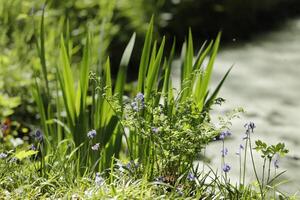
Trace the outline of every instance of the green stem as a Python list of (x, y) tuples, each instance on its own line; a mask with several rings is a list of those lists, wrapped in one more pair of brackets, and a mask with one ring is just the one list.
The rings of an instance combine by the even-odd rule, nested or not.
[(238, 151), (240, 151), (239, 154), (239, 186), (241, 186), (241, 182), (242, 180), (241, 181), (242, 177), (242, 161), (241, 154), (241, 150)]
[(264, 183), (265, 169), (266, 162), (266, 158), (264, 158), (263, 169), (262, 175), (262, 179), (261, 182), (263, 188)]
[(271, 164), (271, 160), (270, 158), (269, 158), (268, 162), (269, 160), (268, 167), (268, 171), (267, 184), (269, 183), (270, 176)]
[(245, 185), (245, 181), (246, 167), (247, 155), (248, 141), (248, 137), (246, 140), (245, 149), (244, 156), (244, 160), (243, 175), (243, 187)]
[(262, 200), (264, 200), (263, 188), (262, 187), (261, 183), (260, 183), (258, 175), (256, 169), (254, 160), (253, 155), (251, 142), (250, 133), (249, 134), (249, 144), (251, 159), (252, 163), (255, 176), (259, 185), (260, 190), (261, 194)]

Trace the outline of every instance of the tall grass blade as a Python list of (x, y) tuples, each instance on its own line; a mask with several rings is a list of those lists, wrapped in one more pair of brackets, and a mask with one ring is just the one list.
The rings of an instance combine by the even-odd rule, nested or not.
[(147, 70), (150, 56), (151, 47), (153, 31), (153, 25), (154, 17), (152, 16), (147, 33), (146, 34), (144, 45), (142, 52), (139, 68), (138, 80), (137, 91), (142, 92), (145, 86), (144, 87), (144, 82), (146, 75)]
[(116, 82), (114, 93), (120, 95), (120, 97), (121, 99), (124, 91), (124, 87), (126, 79), (127, 70), (129, 62), (135, 42), (136, 34), (134, 33), (131, 38), (127, 46), (126, 47), (121, 59), (120, 65), (117, 77)]

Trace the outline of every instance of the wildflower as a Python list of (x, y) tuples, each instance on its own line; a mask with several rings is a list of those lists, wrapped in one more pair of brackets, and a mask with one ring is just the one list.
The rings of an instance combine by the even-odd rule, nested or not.
[(101, 186), (104, 185), (105, 181), (103, 177), (101, 176), (99, 172), (97, 172), (95, 178), (95, 183), (97, 186)]
[(239, 149), (236, 153), (236, 155), (240, 155), (241, 152), (244, 148), (245, 147), (241, 144), (240, 143)]
[(44, 141), (43, 140), (43, 134), (42, 133), (38, 128), (35, 133), (35, 138), (40, 142)]
[(155, 127), (153, 127), (152, 126), (151, 131), (156, 134), (157, 132), (158, 134), (159, 129)]
[(254, 128), (256, 128), (255, 124), (252, 122), (248, 122), (250, 123), (246, 123), (244, 126), (246, 129), (246, 133), (249, 133), (251, 129), (252, 134), (254, 132)]
[(143, 94), (139, 92), (136, 96), (135, 99), (136, 101), (140, 101), (143, 102), (144, 100), (144, 95)]
[(228, 149), (227, 148), (223, 148), (221, 151), (222, 157), (225, 157), (228, 153)]
[(222, 133), (221, 131), (219, 138), (222, 140), (226, 139), (224, 138), (226, 137), (231, 135), (232, 134), (228, 131), (223, 131)]
[(138, 111), (143, 108), (145, 107), (144, 100), (144, 95), (142, 93), (138, 93), (135, 98), (135, 99), (131, 104), (131, 105), (133, 109), (133, 110)]
[(196, 177), (195, 177), (193, 173), (189, 173), (187, 177), (188, 180), (190, 181), (194, 181)]
[(7, 154), (2, 152), (1, 154), (0, 152), (0, 159), (4, 159), (5, 158), (8, 156)]
[(95, 130), (91, 130), (87, 133), (87, 136), (89, 139), (93, 139), (96, 135), (97, 134)]
[(228, 164), (224, 164), (222, 169), (225, 173), (229, 172), (231, 168)]
[(31, 150), (36, 151), (36, 147), (32, 144), (29, 148), (29, 150)]
[(91, 149), (95, 151), (99, 150), (100, 146), (100, 143), (97, 143), (90, 148), (93, 148)]

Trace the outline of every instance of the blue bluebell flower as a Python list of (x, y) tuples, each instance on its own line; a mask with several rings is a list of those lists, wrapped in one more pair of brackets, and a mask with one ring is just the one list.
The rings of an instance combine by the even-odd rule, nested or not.
[(151, 131), (156, 134), (157, 133), (159, 132), (159, 129), (155, 127), (153, 127), (152, 126)]
[(240, 155), (241, 151), (245, 148), (244, 147), (241, 143), (238, 150), (236, 153), (236, 155)]
[(32, 145), (29, 147), (29, 151), (30, 150), (36, 151), (36, 148), (34, 144), (30, 144)]
[(8, 156), (7, 154), (2, 152), (1, 154), (0, 152), (0, 159), (4, 159), (5, 158)]
[(43, 135), (41, 131), (42, 130), (37, 129), (35, 133), (35, 138), (40, 142), (44, 141), (43, 140)]
[(91, 147), (92, 150), (97, 151), (98, 151), (100, 147), (100, 143), (97, 143)]
[(187, 177), (188, 180), (190, 181), (194, 181), (196, 178), (194, 174), (190, 172)]
[(223, 148), (221, 151), (222, 158), (223, 157), (225, 157), (228, 153), (228, 149), (227, 148)]
[(143, 102), (144, 100), (144, 95), (140, 92), (136, 95), (135, 100), (138, 101), (139, 101)]
[(243, 126), (245, 127), (247, 132), (250, 132), (250, 130), (253, 134), (255, 127), (256, 129), (256, 125), (252, 122), (248, 122), (250, 123), (247, 123)]
[(228, 131), (223, 131), (222, 133), (221, 131), (219, 138), (222, 140), (224, 140), (226, 136), (227, 137), (231, 135), (232, 134)]
[(222, 170), (226, 173), (228, 173), (229, 172), (231, 168), (228, 164), (224, 164)]
[(89, 139), (93, 139), (96, 135), (97, 134), (95, 130), (91, 130), (87, 133), (87, 136)]
[(142, 93), (138, 93), (135, 98), (133, 102), (132, 101), (131, 105), (133, 109), (134, 110), (138, 112), (139, 111), (145, 107), (144, 100), (144, 95)]

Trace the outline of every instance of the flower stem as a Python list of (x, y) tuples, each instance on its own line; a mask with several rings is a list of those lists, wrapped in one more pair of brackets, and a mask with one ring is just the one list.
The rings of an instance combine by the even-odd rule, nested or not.
[(246, 168), (247, 154), (248, 141), (248, 137), (246, 140), (245, 149), (244, 156), (244, 160), (243, 175), (243, 187), (245, 184), (245, 180)]
[(259, 185), (260, 190), (261, 194), (262, 200), (264, 200), (264, 198), (263, 189), (258, 177), (256, 169), (254, 160), (253, 155), (251, 141), (250, 133), (248, 138), (249, 140), (249, 144), (251, 159), (252, 163), (255, 176)]

